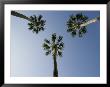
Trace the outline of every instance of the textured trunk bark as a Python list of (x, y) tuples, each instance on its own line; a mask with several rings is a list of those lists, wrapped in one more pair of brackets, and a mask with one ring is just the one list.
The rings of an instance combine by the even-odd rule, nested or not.
[(31, 21), (30, 18), (29, 18), (22, 14), (15, 11), (11, 11), (11, 15), (21, 18), (25, 19), (29, 21)]
[(58, 77), (58, 72), (57, 65), (56, 56), (53, 57), (54, 63), (54, 68), (53, 75), (54, 77)]
[(54, 77), (58, 77), (58, 72), (57, 65), (57, 61), (56, 57), (57, 53), (57, 46), (55, 46), (53, 58), (54, 65), (53, 76)]
[(98, 19), (99, 21), (99, 17), (92, 19), (83, 24), (80, 25), (80, 27), (86, 26), (97, 21)]

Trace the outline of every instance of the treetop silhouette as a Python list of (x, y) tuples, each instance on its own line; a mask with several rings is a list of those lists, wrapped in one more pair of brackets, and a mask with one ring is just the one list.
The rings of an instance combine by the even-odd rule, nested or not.
[(87, 25), (88, 25), (97, 21), (98, 20), (100, 20), (100, 17), (97, 17), (90, 20), (87, 20), (90, 18), (88, 17), (87, 16), (82, 14), (83, 13), (79, 13), (75, 15), (71, 14), (73, 15), (70, 16), (68, 22), (67, 20), (67, 25), (68, 29), (67, 27), (67, 32), (71, 33), (71, 34), (73, 37), (77, 35), (80, 37), (82, 37), (87, 31)]

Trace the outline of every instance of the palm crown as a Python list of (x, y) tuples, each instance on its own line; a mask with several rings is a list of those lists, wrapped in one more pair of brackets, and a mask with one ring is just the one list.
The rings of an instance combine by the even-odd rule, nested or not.
[(86, 23), (86, 22), (88, 19), (88, 17), (84, 15), (81, 14), (83, 13), (79, 13), (74, 16), (74, 14), (73, 16), (72, 14), (67, 22), (67, 26), (68, 26), (67, 32), (70, 32), (73, 37), (78, 34), (80, 38), (81, 36), (82, 38), (82, 35), (86, 33), (87, 29), (86, 31), (86, 26), (81, 26), (83, 27), (79, 26), (84, 23)]
[(34, 15), (32, 16), (30, 16), (30, 20), (31, 20), (29, 24), (28, 22), (29, 28), (29, 30), (33, 30), (31, 31), (36, 32), (36, 34), (40, 31), (42, 31), (40, 30), (44, 31), (44, 27), (46, 20), (42, 20), (42, 17), (44, 16), (40, 15), (37, 17)]
[(40, 15), (38, 17), (35, 15), (28, 17), (23, 14), (19, 13), (15, 11), (11, 11), (11, 15), (25, 19), (29, 21), (28, 26), (30, 27), (27, 29), (31, 30), (37, 34), (38, 34), (38, 32), (42, 30), (43, 31), (44, 31), (44, 27), (46, 22), (47, 21), (42, 19), (43, 17), (44, 16)]
[(51, 52), (54, 57), (54, 55), (62, 57), (62, 51), (64, 47), (64, 43), (62, 41), (63, 37), (61, 36), (59, 36), (57, 37), (55, 32), (53, 35), (52, 33), (51, 40), (52, 41), (45, 39), (44, 41), (46, 42), (43, 43), (43, 47), (45, 51), (46, 49), (46, 55), (49, 55)]

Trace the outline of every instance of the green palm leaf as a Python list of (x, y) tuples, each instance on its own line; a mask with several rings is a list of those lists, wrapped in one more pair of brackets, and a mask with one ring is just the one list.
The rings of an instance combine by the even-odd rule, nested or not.
[(50, 54), (51, 52), (51, 50), (49, 50), (45, 53), (46, 55), (46, 56)]
[(50, 44), (50, 40), (45, 39), (44, 41), (48, 44)]
[(56, 37), (56, 33), (53, 33), (52, 36), (52, 42), (55, 43)]
[(50, 48), (50, 46), (48, 44), (44, 43), (43, 46), (44, 50), (49, 50)]
[(62, 52), (60, 51), (58, 51), (58, 56), (61, 57), (62, 57)]

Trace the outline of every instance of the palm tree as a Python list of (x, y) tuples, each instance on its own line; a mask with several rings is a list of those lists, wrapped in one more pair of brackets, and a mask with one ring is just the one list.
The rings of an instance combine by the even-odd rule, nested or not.
[(83, 13), (79, 13), (74, 16), (74, 14), (73, 16), (72, 14), (67, 22), (67, 26), (68, 26), (67, 32), (70, 32), (73, 37), (77, 35), (80, 37), (82, 37), (84, 33), (85, 34), (87, 31), (87, 25), (88, 25), (97, 21), (100, 20), (100, 17), (97, 17), (90, 20), (89, 21), (87, 16), (82, 14)]
[(53, 33), (51, 37), (51, 40), (49, 40), (45, 39), (43, 45), (43, 47), (46, 52), (45, 54), (47, 55), (52, 54), (54, 63), (54, 66), (53, 77), (58, 77), (58, 73), (57, 64), (57, 56), (62, 57), (62, 51), (64, 47), (64, 43), (62, 41), (63, 37), (62, 36), (58, 36), (57, 38), (56, 33)]
[(34, 34), (34, 31), (37, 35), (38, 33), (38, 32), (42, 30), (43, 31), (44, 31), (44, 27), (46, 20), (41, 19), (44, 17), (41, 15), (40, 14), (37, 18), (36, 16), (37, 15), (35, 15), (28, 17), (23, 14), (19, 13), (15, 11), (11, 11), (11, 15), (21, 18), (22, 18), (29, 21), (28, 26), (30, 27), (28, 29), (33, 31)]

